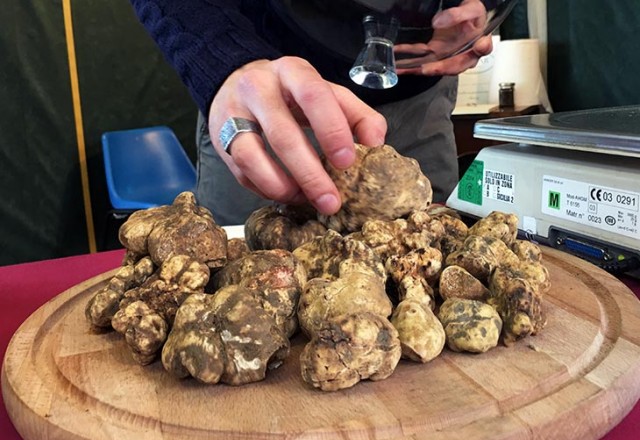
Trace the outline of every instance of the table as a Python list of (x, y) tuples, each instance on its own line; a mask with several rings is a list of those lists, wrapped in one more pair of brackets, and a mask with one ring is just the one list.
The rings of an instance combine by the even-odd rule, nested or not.
[[(12, 336), (25, 319), (47, 301), (74, 285), (119, 266), (124, 254), (123, 249), (106, 252), (0, 267), (0, 308), (2, 315), (0, 322), (0, 363), (4, 358), (5, 352)], [(640, 403), (637, 403), (625, 419), (605, 436), (605, 440), (626, 440), (637, 437), (637, 433), (640, 432)], [(0, 437), (4, 440), (20, 440), (21, 438), (13, 426), (8, 416), (3, 401), (0, 405)], [(640, 281), (629, 277), (620, 278), (636, 295), (640, 297)]]

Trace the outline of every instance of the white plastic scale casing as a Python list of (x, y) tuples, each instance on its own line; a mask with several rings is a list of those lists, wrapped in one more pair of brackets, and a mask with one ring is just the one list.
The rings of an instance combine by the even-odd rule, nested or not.
[(519, 230), (527, 237), (581, 256), (608, 269), (626, 271), (625, 265), (640, 263), (640, 106), (634, 106), (487, 120), (477, 122), (474, 129), (474, 137), (512, 142), (508, 144), (482, 148), (447, 201), (448, 206), (475, 217), (483, 217), (494, 211), (514, 213), (519, 217)]

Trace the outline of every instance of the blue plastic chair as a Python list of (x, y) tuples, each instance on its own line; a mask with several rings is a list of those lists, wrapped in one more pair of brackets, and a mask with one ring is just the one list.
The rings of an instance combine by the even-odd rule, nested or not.
[(112, 207), (117, 210), (138, 210), (163, 205), (171, 204), (176, 196), (183, 191), (194, 191), (196, 184), (196, 170), (175, 134), (168, 126), (156, 126), (145, 128), (107, 132), (102, 135), (102, 145), (108, 192)]

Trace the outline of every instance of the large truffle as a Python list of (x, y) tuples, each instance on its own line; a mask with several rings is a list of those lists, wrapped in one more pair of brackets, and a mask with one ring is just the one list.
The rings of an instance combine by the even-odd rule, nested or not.
[(392, 311), (392, 304), (385, 290), (385, 285), (377, 275), (366, 268), (350, 265), (349, 260), (345, 260), (340, 266), (339, 276), (335, 279), (315, 278), (308, 281), (304, 287), (300, 300), (298, 311), (300, 326), (306, 335), (311, 338), (329, 321), (338, 316), (349, 313), (360, 313), (369, 312), (386, 318), (390, 316)]
[(323, 157), (324, 167), (335, 183), (340, 193), (342, 204), (341, 209), (336, 214), (329, 216), (320, 215), (318, 219), (329, 228), (341, 232), (353, 232), (359, 230), (367, 220), (394, 220), (407, 215), (413, 211), (426, 209), (432, 201), (433, 194), (430, 182), (422, 172), (416, 160), (399, 154), (393, 147), (386, 145), (370, 148), (356, 143), (356, 163), (344, 171), (335, 168)]
[(190, 192), (183, 192), (176, 197), (172, 205), (151, 208), (134, 212), (119, 230), (119, 240), (129, 251), (139, 255), (149, 255), (155, 264), (159, 266), (170, 257), (176, 255), (186, 255), (206, 264), (212, 269), (221, 267), (226, 263), (227, 255), (227, 240), (226, 231), (216, 224), (210, 212), (205, 208), (197, 205), (194, 194)]
[(162, 351), (162, 362), (166, 370), (180, 378), (191, 376), (202, 382), (212, 384), (220, 381), (232, 385), (240, 385), (265, 379), (267, 369), (275, 368), (282, 364), (289, 351), (289, 341), (275, 321), (272, 315), (261, 307), (261, 301), (254, 291), (238, 285), (231, 285), (220, 290), (215, 295), (199, 294), (191, 295), (179, 309), (172, 329)]
[(239, 285), (255, 291), (260, 302), (260, 307), (272, 315), (275, 321), (289, 337), (297, 330), (297, 321), (296, 314), (300, 295), (303, 287), (307, 280), (306, 272), (302, 264), (288, 251), (280, 249), (272, 249), (251, 252), (230, 263), (214, 275), (212, 284), (215, 290), (232, 285)]
[(343, 315), (334, 320), (328, 321), (304, 349), (300, 357), (302, 378), (309, 384), (324, 391), (334, 391), (350, 387), (364, 379), (381, 380), (390, 376), (399, 362), (402, 353), (397, 331), (388, 320), (373, 313), (364, 313)]

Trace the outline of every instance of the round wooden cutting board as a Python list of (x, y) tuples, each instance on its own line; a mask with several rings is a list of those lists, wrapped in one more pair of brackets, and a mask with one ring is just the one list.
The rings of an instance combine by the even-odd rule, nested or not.
[(551, 273), (552, 289), (545, 302), (548, 324), (541, 334), (519, 341), (510, 348), (502, 346), (480, 355), (454, 353), (446, 350), (436, 360), (424, 365), (402, 360), (391, 378), (378, 382), (363, 381), (350, 389), (328, 394), (308, 387), (300, 377), (298, 358), (305, 341), (300, 335), (293, 340), (291, 355), (281, 368), (271, 371), (265, 381), (239, 387), (201, 384), (192, 379), (178, 380), (166, 373), (159, 361), (145, 368), (134, 363), (123, 340), (117, 333), (92, 334), (83, 312), (89, 297), (104, 285), (113, 271), (89, 280), (57, 296), (32, 315), (15, 334), (8, 349), (2, 371), (3, 394), (10, 417), (24, 439), (168, 439), (427, 439), (528, 438), (559, 439), (600, 438), (628, 413), (640, 396), (640, 303), (630, 290), (609, 274), (581, 260), (550, 249), (545, 249), (545, 263)]

